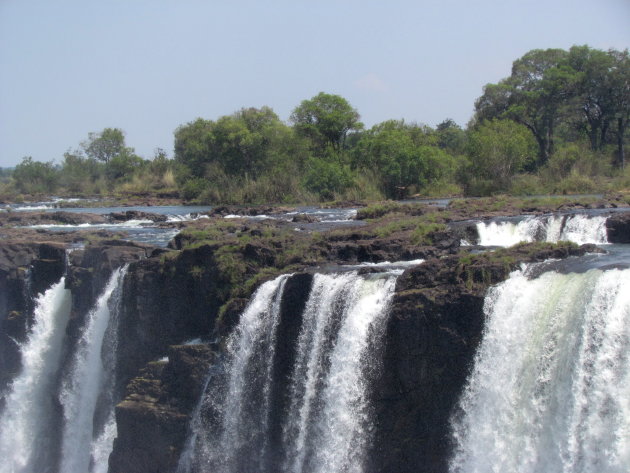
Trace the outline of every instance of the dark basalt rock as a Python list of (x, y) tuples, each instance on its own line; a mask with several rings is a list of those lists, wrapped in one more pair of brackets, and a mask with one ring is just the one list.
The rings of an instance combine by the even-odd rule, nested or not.
[(123, 212), (114, 212), (107, 214), (109, 221), (113, 223), (117, 223), (126, 222), (132, 220), (149, 220), (153, 222), (166, 222), (168, 216), (161, 214), (153, 213), (134, 210), (128, 210)]
[(14, 212), (0, 213), (0, 226), (20, 226), (43, 225), (75, 225), (87, 223), (90, 224), (101, 224), (109, 222), (107, 217), (99, 214), (89, 213), (81, 213), (62, 211), (57, 211), (53, 212)]
[(201, 395), (210, 366), (215, 360), (216, 354), (206, 345), (181, 345), (168, 348), (168, 362), (150, 362), (128, 385), (125, 399), (116, 407), (117, 435), (109, 462), (109, 473), (170, 472), (174, 471), (187, 436), (191, 415)]
[(70, 264), (65, 285), (72, 291), (73, 296), (72, 300), (71, 319), (68, 328), (68, 332), (72, 337), (76, 335), (76, 331), (83, 322), (81, 317), (86, 315), (94, 304), (114, 270), (126, 264), (146, 258), (156, 249), (152, 246), (124, 240), (103, 240), (97, 244), (89, 245), (83, 249), (75, 250), (70, 253)]
[(630, 243), (630, 213), (626, 213), (614, 214), (607, 219), (606, 223), (608, 239), (609, 243), (618, 243), (625, 244)]
[(291, 220), (292, 223), (315, 223), (320, 221), (320, 219), (314, 216), (306, 214), (299, 214), (294, 216)]

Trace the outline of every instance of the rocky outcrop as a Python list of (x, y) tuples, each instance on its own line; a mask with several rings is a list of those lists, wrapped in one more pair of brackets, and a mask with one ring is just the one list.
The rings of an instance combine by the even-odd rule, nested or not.
[(67, 331), (72, 339), (76, 336), (78, 328), (83, 325), (83, 319), (88, 313), (103, 289), (114, 270), (126, 264), (146, 258), (157, 248), (151, 246), (123, 240), (102, 240), (95, 244), (89, 245), (84, 248), (72, 251), (69, 256), (70, 262), (66, 281), (66, 285), (72, 292), (72, 305), (70, 322)]
[(169, 347), (167, 360), (149, 363), (127, 386), (127, 396), (116, 408), (117, 436), (109, 463), (109, 472), (164, 473), (174, 471), (187, 435), (191, 415), (204, 387), (210, 366), (214, 363), (216, 355), (207, 345), (182, 345)]
[(0, 213), (0, 227), (9, 227), (41, 225), (78, 225), (83, 224), (98, 225), (114, 223), (122, 223), (133, 220), (148, 221), (157, 223), (166, 222), (167, 216), (162, 214), (133, 210), (126, 210), (128, 211), (114, 212), (103, 214), (85, 212), (55, 211), (35, 211), (31, 212), (21, 211)]
[(64, 211), (46, 212), (37, 211), (39, 212), (14, 212), (0, 213), (0, 226), (21, 226), (44, 225), (76, 225), (85, 223), (92, 224), (101, 224), (108, 223), (108, 218), (103, 215), (92, 213), (80, 213)]
[(614, 214), (608, 218), (606, 222), (608, 241), (611, 243), (615, 243), (626, 244), (630, 243), (630, 213), (621, 213), (617, 214)]
[(128, 210), (123, 212), (113, 212), (105, 215), (110, 223), (118, 223), (125, 222), (133, 220), (148, 220), (154, 222), (166, 222), (167, 216), (162, 214), (133, 210)]

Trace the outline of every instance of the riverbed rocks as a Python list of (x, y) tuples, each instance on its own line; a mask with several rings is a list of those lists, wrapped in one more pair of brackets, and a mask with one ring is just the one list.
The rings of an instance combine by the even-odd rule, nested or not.
[(22, 211), (4, 212), (0, 213), (0, 227), (56, 226), (100, 225), (117, 224), (133, 221), (153, 223), (161, 223), (167, 221), (167, 216), (162, 214), (133, 210), (113, 212), (104, 214), (85, 212), (57, 211)]

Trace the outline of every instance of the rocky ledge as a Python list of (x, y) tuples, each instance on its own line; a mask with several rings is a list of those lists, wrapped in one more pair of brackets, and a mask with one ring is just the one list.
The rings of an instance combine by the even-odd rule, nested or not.
[(121, 223), (134, 220), (144, 220), (154, 222), (164, 222), (168, 219), (165, 215), (161, 214), (131, 210), (119, 212), (113, 212), (105, 214), (91, 213), (84, 213), (65, 211), (44, 212), (40, 211), (32, 212), (22, 211), (6, 212), (0, 213), (0, 227), (23, 227), (39, 225), (72, 225), (72, 226), (84, 224), (97, 225)]

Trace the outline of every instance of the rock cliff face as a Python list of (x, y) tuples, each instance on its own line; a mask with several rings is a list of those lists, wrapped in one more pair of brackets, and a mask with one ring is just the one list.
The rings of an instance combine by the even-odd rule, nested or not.
[(625, 244), (630, 243), (630, 213), (622, 213), (610, 216), (606, 221), (608, 240), (611, 243), (618, 243)]
[(201, 394), (208, 371), (215, 358), (216, 354), (205, 345), (179, 345), (168, 348), (168, 361), (159, 361), (148, 363), (130, 383), (127, 388), (128, 396), (116, 407), (116, 416), (118, 435), (115, 441), (114, 451), (109, 460), (110, 471), (131, 472), (148, 471), (158, 473), (174, 471), (187, 436), (190, 416)]

